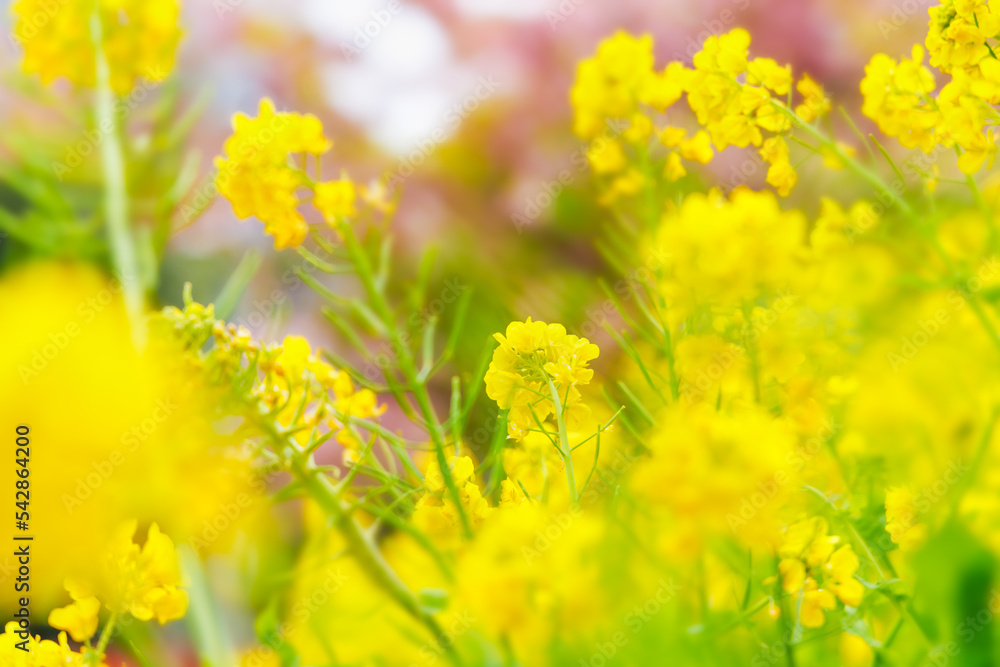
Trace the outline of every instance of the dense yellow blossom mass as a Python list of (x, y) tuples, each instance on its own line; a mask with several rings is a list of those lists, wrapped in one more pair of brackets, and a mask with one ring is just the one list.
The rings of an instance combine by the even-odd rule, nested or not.
[[(181, 304), (139, 316), (145, 344), (137, 343), (120, 294), (126, 279), (67, 261), (24, 262), (0, 278), (0, 312), (25, 312), (38, 301), (46, 306), (11, 328), (0, 353), (0, 415), (7, 433), (32, 422), (32, 468), (17, 475), (31, 478), (36, 545), (32, 602), (52, 629), (36, 636), (25, 623), (9, 623), (0, 637), (0, 662), (18, 667), (105, 667), (130, 645), (184, 632), (157, 626), (191, 615), (191, 654), (217, 665), (518, 665), (849, 665), (994, 664), (1000, 656), (984, 612), (995, 614), (1000, 534), (1000, 187), (990, 175), (998, 149), (1000, 1), (945, 0), (929, 8), (927, 38), (904, 55), (874, 54), (859, 84), (861, 110), (885, 136), (864, 135), (815, 76), (753, 52), (750, 33), (741, 27), (704, 38), (689, 62), (656, 63), (652, 37), (615, 32), (578, 66), (571, 90), (572, 127), (593, 180), (573, 195), (593, 195), (595, 246), (621, 280), (562, 303), (530, 302), (567, 324), (532, 319), (514, 296), (494, 313), (467, 292), (445, 316), (427, 294), (435, 276), (432, 254), (409, 280), (388, 228), (398, 203), (384, 182), (358, 187), (348, 174), (322, 177), (333, 144), (320, 119), (261, 100), (255, 117), (237, 113), (212, 178), (238, 218), (258, 218), (277, 249), (292, 248), (306, 264), (290, 273), (314, 291), (337, 337), (322, 349), (296, 333), (270, 340), (216, 315), (231, 310), (241, 268), (213, 306), (185, 286)], [(146, 67), (171, 65), (178, 35), (176, 3), (63, 2), (59, 17), (29, 36), (30, 19), (44, 3), (21, 0), (14, 5), (26, 70), (90, 86), (106, 52), (114, 90), (124, 94)], [(481, 281), (504, 297), (523, 285), (502, 274)], [(208, 582), (203, 569), (221, 562), (239, 575)], [(213, 619), (236, 608), (234, 642)], [(583, 302), (607, 306), (586, 321), (572, 319)], [(752, 168), (724, 179), (730, 155)], [(142, 632), (116, 632), (133, 620), (149, 622)], [(900, 146), (924, 153), (899, 165)]]
[(142, 79), (155, 84), (162, 81), (173, 68), (177, 47), (182, 34), (179, 25), (180, 3), (176, 0), (85, 0), (17, 0), (11, 7), (17, 19), (11, 37), (24, 51), (23, 67), (26, 72), (39, 74), (43, 82), (49, 83), (59, 77), (65, 77), (75, 84), (94, 87), (97, 58), (93, 40), (91, 19), (96, 10), (100, 17), (101, 47), (110, 67), (110, 84), (115, 92), (124, 96)]

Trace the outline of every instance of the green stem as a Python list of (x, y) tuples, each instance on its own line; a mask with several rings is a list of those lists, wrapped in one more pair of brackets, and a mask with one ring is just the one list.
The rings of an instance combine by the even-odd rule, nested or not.
[(855, 540), (861, 545), (864, 550), (866, 555), (878, 574), (880, 582), (885, 581), (886, 577), (881, 567), (878, 562), (877, 558), (865, 539), (860, 534), (848, 517), (846, 521), (850, 529)]
[(125, 305), (131, 324), (134, 344), (141, 348), (145, 341), (144, 305), (142, 283), (137, 257), (128, 222), (128, 204), (124, 153), (120, 139), (118, 119), (114, 109), (115, 94), (111, 86), (111, 73), (109, 61), (103, 47), (103, 30), (99, 7), (97, 2), (90, 18), (90, 31), (95, 50), (96, 86), (95, 110), (97, 126), (102, 133), (102, 139), (99, 143), (104, 187), (104, 206), (114, 268), (121, 283)]
[(989, 227), (989, 241), (991, 251), (996, 251), (998, 238), (998, 234), (992, 210), (985, 200), (979, 187), (973, 176), (970, 174), (966, 176), (966, 182), (981, 212), (985, 217)]
[(977, 318), (980, 322), (994, 346), (1000, 350), (1000, 336), (980, 304), (976, 295), (970, 292), (965, 299), (969, 304)]
[(794, 124), (818, 141), (824, 146), (834, 152), (840, 161), (857, 175), (880, 191), (885, 193), (906, 215), (911, 216), (915, 213), (910, 205), (890, 188), (877, 173), (864, 166), (844, 151), (840, 147), (834, 140), (799, 117), (793, 110), (782, 104), (772, 100), (772, 104), (788, 116)]
[(397, 603), (430, 632), (435, 641), (439, 642), (454, 664), (460, 665), (461, 661), (451, 642), (441, 641), (446, 635), (433, 616), (423, 609), (415, 595), (385, 559), (373, 539), (344, 508), (334, 486), (327, 476), (317, 472), (311, 464), (311, 457), (293, 456), (291, 460), (290, 471), (320, 506), (333, 520), (369, 576), (393, 597)]
[(577, 506), (579, 502), (573, 465), (572, 452), (569, 445), (562, 404), (557, 391), (551, 379), (546, 376), (550, 393), (551, 393), (558, 428), (560, 443), (560, 453), (564, 461), (569, 489), (570, 499), (573, 506)]
[[(774, 105), (788, 115), (796, 125), (832, 150), (844, 164), (859, 176), (887, 195), (904, 213), (912, 221), (920, 223), (915, 210), (904, 200), (897, 195), (875, 172), (865, 167), (848, 155), (830, 138), (800, 118), (795, 112), (781, 104), (771, 101)], [(980, 321), (995, 346), (1000, 350), (1000, 340), (995, 329), (980, 306), (975, 295), (971, 293), (967, 298), (975, 314)], [(932, 237), (931, 244), (947, 265), (951, 261)], [(970, 178), (967, 182), (974, 195), (979, 194), (975, 182)], [(991, 240), (995, 231), (991, 223)]]
[(995, 427), (1000, 414), (1000, 408), (994, 407), (991, 412), (988, 422), (981, 437), (971, 462), (969, 471), (960, 481), (951, 503), (950, 514), (953, 520), (958, 515), (962, 499), (968, 490), (973, 484), (992, 442)]
[(228, 634), (224, 629), (221, 613), (199, 555), (189, 543), (178, 547), (178, 554), (187, 587), (189, 602), (185, 620), (201, 665), (205, 667), (226, 667), (234, 662), (235, 652)]
[(451, 472), (446, 453), (445, 435), (431, 402), (425, 379), (419, 377), (416, 365), (408, 346), (399, 331), (388, 303), (376, 283), (373, 270), (365, 252), (349, 224), (344, 224), (342, 230), (346, 249), (376, 313), (386, 327), (396, 351), (400, 369), (417, 403), (418, 408), (423, 417), (436, 452), (437, 461), (448, 492), (460, 517), (465, 536), (471, 539), (472, 533), (471, 524), (465, 510), (460, 493)]
[(95, 666), (99, 664), (103, 658), (106, 649), (108, 645), (117, 620), (118, 613), (113, 611), (103, 630), (98, 643), (94, 650), (88, 656), (88, 662), (91, 666)]
[(664, 337), (663, 341), (664, 345), (664, 350), (667, 357), (670, 382), (671, 394), (675, 402), (679, 401), (680, 396), (679, 392), (680, 382), (675, 367), (675, 362), (673, 350), (672, 334), (670, 329), (669, 320), (660, 317)]

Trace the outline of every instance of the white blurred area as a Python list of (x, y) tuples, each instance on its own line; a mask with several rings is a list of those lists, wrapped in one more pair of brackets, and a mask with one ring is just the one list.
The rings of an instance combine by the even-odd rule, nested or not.
[(444, 26), (425, 8), (396, 1), (364, 0), (350, 3), (309, 0), (301, 7), (301, 15), (308, 30), (327, 45), (341, 51), (344, 59), (326, 64), (321, 69), (324, 96), (332, 109), (365, 129), (372, 140), (391, 153), (404, 154), (441, 125), (448, 106), (461, 91), (454, 90), (456, 77), (451, 74), (457, 68), (450, 38)]

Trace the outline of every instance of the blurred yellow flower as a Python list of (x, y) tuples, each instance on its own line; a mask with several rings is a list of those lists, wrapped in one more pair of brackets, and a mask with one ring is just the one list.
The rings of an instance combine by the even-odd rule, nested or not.
[(74, 601), (69, 605), (65, 607), (54, 609), (49, 613), (48, 624), (54, 628), (67, 631), (76, 642), (84, 642), (90, 639), (96, 632), (98, 625), (98, 618), (101, 605), (100, 600), (92, 594), (90, 590), (82, 587), (78, 584), (67, 582), (66, 587)]
[[(61, 602), (61, 584), (67, 577), (86, 582), (97, 581), (104, 564), (100, 558), (65, 558), (68, 553), (102, 554), (120, 522), (136, 517), (144, 525), (155, 521), (177, 539), (208, 553), (227, 547), (238, 526), (247, 526), (265, 505), (256, 496), (265, 487), (226, 439), (217, 436), (206, 408), (216, 399), (186, 365), (174, 345), (152, 330), (149, 345), (142, 354), (135, 350), (121, 299), (121, 281), (82, 264), (46, 262), (23, 265), (0, 278), (0, 311), (7, 313), (33, 313), (9, 331), (0, 350), (0, 371), (8, 381), (0, 384), (0, 424), (11, 434), (19, 423), (31, 426), (31, 466), (47, 474), (31, 476), (31, 534), (47, 547), (33, 554), (33, 566), (46, 575), (32, 582), (32, 602), (39, 615)], [(12, 587), (0, 587), (0, 601), (9, 604), (15, 594)], [(13, 488), (15, 468), (10, 466), (4, 474)]]
[(133, 540), (137, 522), (132, 521), (124, 524), (117, 529), (109, 545), (109, 556), (106, 574), (111, 591), (106, 603), (113, 611), (126, 612), (143, 621), (154, 618), (161, 624), (184, 617), (188, 601), (186, 592), (178, 586), (181, 582), (177, 554), (172, 540), (161, 532), (155, 522), (150, 526), (145, 543), (141, 549)]
[(20, 637), (17, 623), (9, 622), (5, 627), (5, 632), (0, 635), (0, 660), (5, 667), (109, 667), (103, 660), (103, 656), (95, 661), (90, 660), (86, 654), (75, 652), (69, 645), (65, 632), (60, 632), (56, 642), (36, 636), (28, 635), (27, 640)]
[(339, 180), (320, 183), (315, 186), (315, 193), (314, 204), (332, 224), (339, 218), (349, 217), (356, 214), (355, 203), (356, 192), (354, 183), (345, 176)]
[[(314, 116), (295, 113), (276, 112), (271, 99), (261, 99), (257, 118), (250, 118), (240, 112), (233, 117), (234, 134), (225, 142), (225, 157), (216, 158), (217, 169), (216, 184), (221, 194), (230, 201), (237, 216), (243, 219), (253, 216), (264, 222), (266, 232), (274, 237), (276, 249), (300, 246), (308, 232), (308, 226), (298, 207), (300, 202), (296, 191), (308, 185), (304, 165), (292, 165), (293, 156), (300, 154), (319, 156), (328, 151), (332, 143), (323, 135), (322, 123)], [(329, 197), (324, 193), (322, 201)]]
[(917, 521), (917, 510), (915, 496), (908, 487), (895, 487), (887, 490), (885, 503), (886, 523), (885, 529), (889, 534), (893, 543), (899, 545), (901, 551), (906, 552), (915, 551), (927, 538), (927, 526)]
[(158, 82), (164, 79), (173, 67), (181, 31), (178, 25), (181, 4), (175, 0), (86, 0), (17, 0), (11, 7), (17, 19), (12, 35), (24, 49), (23, 69), (29, 73), (38, 73), (46, 84), (63, 75), (76, 85), (95, 86), (96, 54), (90, 31), (90, 18), (98, 7), (101, 16), (102, 47), (110, 66), (111, 86), (120, 96), (128, 93), (141, 77), (150, 82)]

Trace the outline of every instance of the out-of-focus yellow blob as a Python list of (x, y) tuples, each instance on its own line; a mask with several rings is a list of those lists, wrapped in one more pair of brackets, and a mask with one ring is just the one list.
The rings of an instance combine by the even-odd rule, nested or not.
[[(138, 517), (141, 537), (154, 521), (179, 544), (188, 542), (201, 553), (223, 547), (234, 526), (266, 505), (256, 494), (265, 487), (239, 461), (221, 449), (204, 406), (210, 405), (194, 375), (188, 372), (164, 342), (153, 339), (145, 353), (135, 351), (120, 299), (121, 283), (89, 266), (66, 263), (38, 263), (15, 269), (0, 279), (0, 306), (6, 329), (0, 352), (0, 442), (2, 446), (0, 497), (12, 510), (3, 531), (5, 547), (0, 558), (0, 605), (10, 606), (14, 592), (11, 581), (16, 575), (11, 536), (14, 532), (35, 537), (31, 544), (31, 602), (36, 615), (65, 600), (61, 588), (66, 576), (95, 580), (114, 529), (126, 520)], [(28, 530), (15, 531), (13, 508), (17, 474), (15, 430), (20, 425), (28, 428), (27, 464), (30, 483)]]
[(181, 31), (178, 25), (180, 6), (176, 0), (101, 0), (97, 3), (90, 0), (19, 0), (11, 7), (17, 19), (11, 38), (24, 48), (23, 69), (29, 73), (38, 73), (46, 84), (63, 75), (76, 85), (95, 86), (96, 54), (90, 31), (90, 18), (97, 6), (101, 10), (102, 46), (110, 67), (110, 83), (115, 92), (124, 95), (134, 88), (138, 77), (154, 83), (163, 80), (172, 69)]

